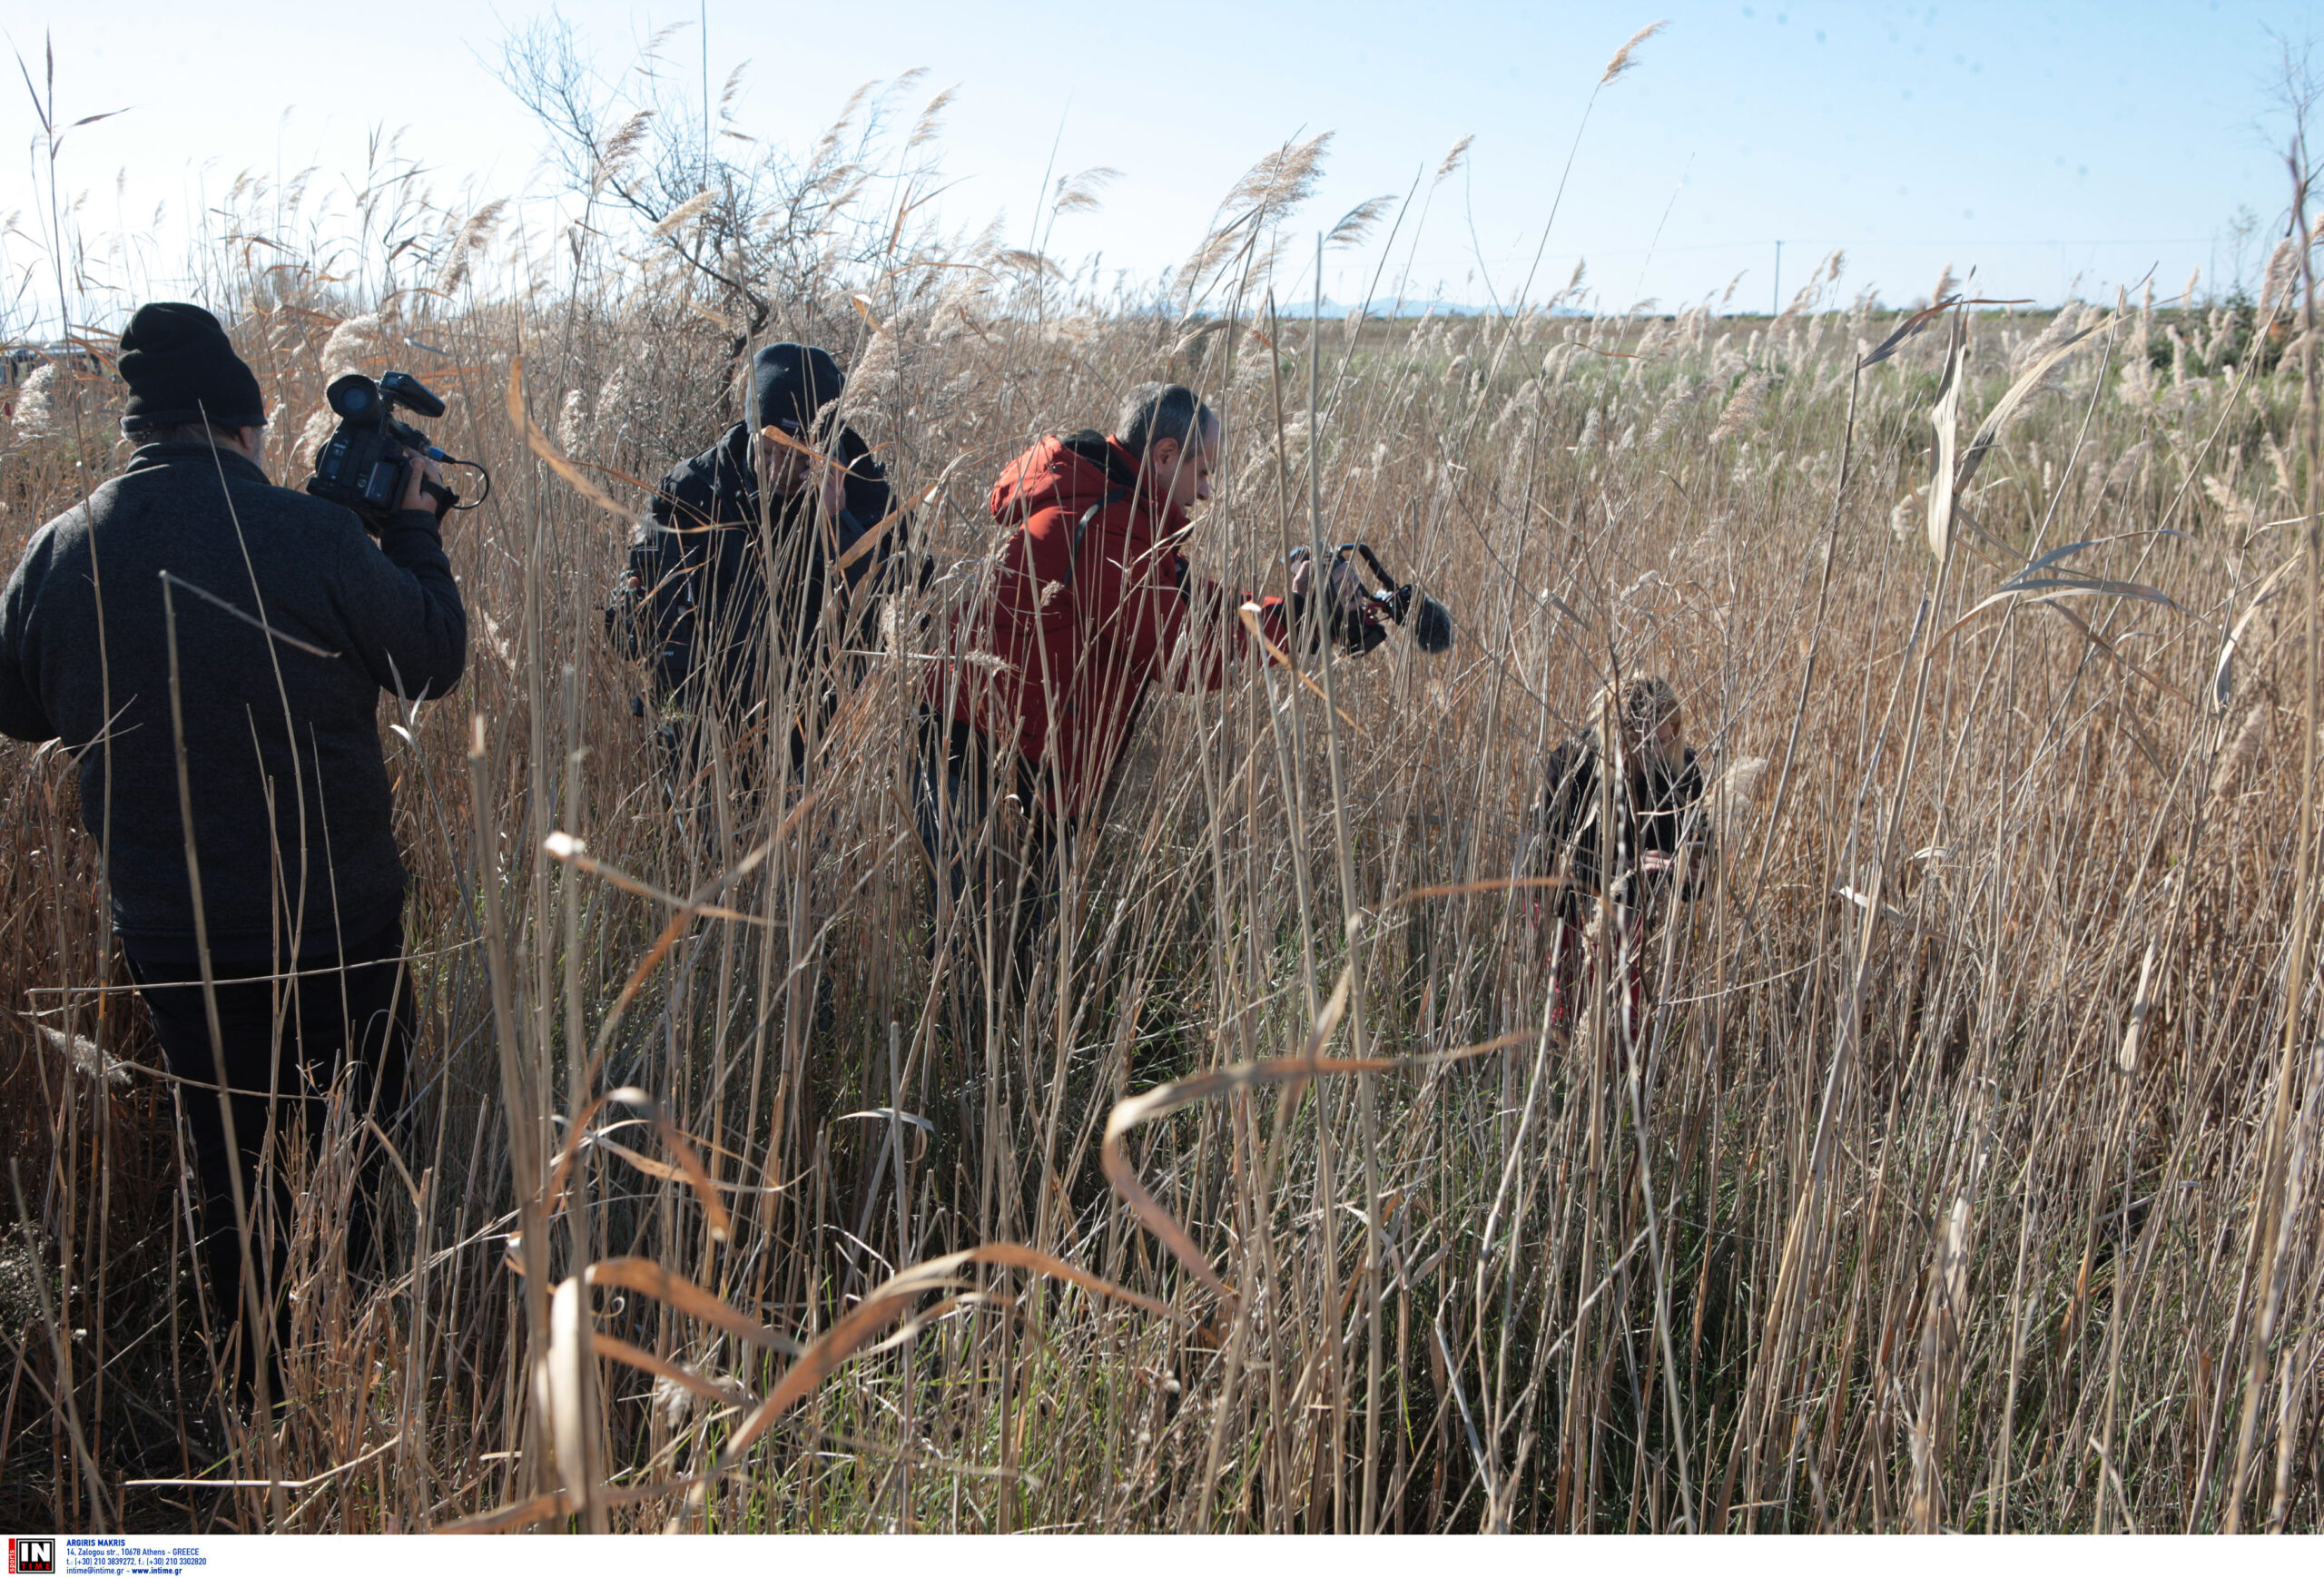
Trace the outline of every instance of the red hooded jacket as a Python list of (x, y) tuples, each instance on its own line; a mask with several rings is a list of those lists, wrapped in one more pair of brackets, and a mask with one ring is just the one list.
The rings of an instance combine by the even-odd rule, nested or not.
[[(1245, 599), (1194, 574), (1175, 544), (1187, 516), (1159, 503), (1157, 487), (1141, 483), (1134, 456), (1109, 438), (1088, 431), (1043, 439), (1010, 464), (995, 485), (990, 507), (997, 524), (1015, 528), (1000, 556), (986, 597), (961, 615), (953, 632), (953, 658), (931, 675), (926, 703), (997, 744), (1013, 741), (1059, 814), (1078, 817), (1094, 803), (1132, 732), (1150, 684), (1216, 690), (1250, 644), (1238, 611)], [(1282, 598), (1263, 601), (1261, 628), (1278, 649), (1287, 645), (1289, 618)]]

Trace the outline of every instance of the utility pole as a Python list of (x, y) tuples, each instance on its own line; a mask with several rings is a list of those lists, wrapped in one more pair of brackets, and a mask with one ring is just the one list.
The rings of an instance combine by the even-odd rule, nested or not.
[(1774, 243), (1775, 251), (1774, 267), (1774, 284), (1771, 298), (1771, 319), (1780, 316), (1780, 275), (1783, 242), (1777, 239)]

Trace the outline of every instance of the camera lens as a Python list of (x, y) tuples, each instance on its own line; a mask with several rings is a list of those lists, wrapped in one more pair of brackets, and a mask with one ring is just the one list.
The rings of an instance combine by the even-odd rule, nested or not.
[(359, 372), (346, 374), (332, 382), (327, 389), (327, 400), (331, 409), (344, 419), (354, 419), (369, 416), (378, 408), (379, 397), (378, 385), (368, 376)]
[(1413, 626), (1415, 643), (1423, 652), (1436, 654), (1449, 650), (1453, 644), (1453, 627), (1450, 612), (1443, 604), (1423, 596)]

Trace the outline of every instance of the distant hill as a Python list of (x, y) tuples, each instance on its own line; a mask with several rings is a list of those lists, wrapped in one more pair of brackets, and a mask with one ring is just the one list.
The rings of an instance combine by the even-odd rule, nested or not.
[[(1365, 316), (1372, 318), (1417, 319), (1426, 316), (1461, 318), (1495, 315), (1502, 310), (1487, 305), (1441, 301), (1384, 297), (1374, 299), (1362, 308)], [(1319, 316), (1329, 319), (1343, 319), (1357, 309), (1352, 304), (1334, 301), (1327, 298), (1323, 303)], [(1315, 311), (1311, 302), (1302, 301), (1280, 305), (1278, 311), (1282, 317), (1295, 319), (1309, 317)], [(1561, 306), (1551, 310), (1551, 317), (1586, 317), (1593, 315), (1581, 310)]]

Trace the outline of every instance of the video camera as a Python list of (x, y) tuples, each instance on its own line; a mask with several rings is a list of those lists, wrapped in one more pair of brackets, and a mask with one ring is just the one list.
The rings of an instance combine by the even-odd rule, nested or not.
[[(1423, 594), (1414, 583), (1399, 583), (1368, 544), (1360, 541), (1340, 544), (1332, 557), (1335, 566), (1358, 556), (1380, 584), (1377, 588), (1366, 587), (1351, 563), (1350, 571), (1365, 600), (1383, 620), (1401, 626), (1409, 623), (1415, 644), (1423, 652), (1437, 656), (1452, 648), (1455, 630), (1447, 607)], [(1334, 630), (1344, 648), (1358, 656), (1377, 645), (1383, 635), (1376, 621), (1360, 618), (1334, 619)], [(1306, 555), (1304, 548), (1294, 550), (1294, 559)]]
[[(373, 523), (394, 512), (405, 495), (417, 454), (442, 463), (483, 467), (446, 455), (419, 429), (390, 415), (399, 407), (428, 420), (443, 417), (447, 405), (409, 373), (395, 370), (376, 380), (358, 371), (335, 380), (327, 390), (327, 401), (342, 421), (316, 456), (314, 474), (304, 486), (309, 494), (347, 506)], [(448, 487), (424, 481), (423, 492), (436, 502), (438, 515), (461, 506), (458, 494)], [(488, 497), (490, 478), (485, 474), (485, 496)]]

